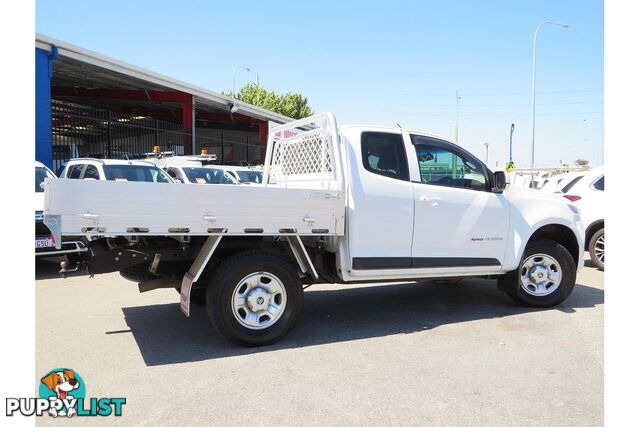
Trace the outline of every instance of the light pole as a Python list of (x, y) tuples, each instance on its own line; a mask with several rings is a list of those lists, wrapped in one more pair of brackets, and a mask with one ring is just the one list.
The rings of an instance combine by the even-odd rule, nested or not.
[[(242, 66), (237, 66), (234, 71), (233, 75), (232, 84), (232, 93), (235, 97), (235, 85), (236, 75), (239, 69), (241, 69), (248, 72), (252, 72), (252, 70), (250, 68)], [(256, 86), (259, 86), (259, 77), (258, 73), (254, 72), (253, 73), (256, 75)]]
[(569, 24), (565, 24), (548, 21), (544, 21), (539, 23), (534, 33), (533, 44), (532, 78), (532, 135), (531, 158), (531, 167), (535, 166), (535, 97), (536, 75), (536, 50), (537, 36), (540, 29), (546, 24), (559, 26), (565, 29), (571, 28)]
[(458, 137), (459, 117), (459, 100), (462, 98), (459, 96), (459, 92), (457, 88), (455, 94), (456, 98), (456, 121), (454, 133), (454, 140), (457, 145), (458, 145)]
[(515, 127), (515, 125), (516, 124), (512, 123), (510, 129), (510, 133), (509, 152), (509, 164), (511, 164), (513, 163), (512, 156), (512, 139)]
[(487, 142), (484, 143), (486, 150), (486, 155), (485, 164), (488, 165), (489, 163), (489, 145), (491, 145)]

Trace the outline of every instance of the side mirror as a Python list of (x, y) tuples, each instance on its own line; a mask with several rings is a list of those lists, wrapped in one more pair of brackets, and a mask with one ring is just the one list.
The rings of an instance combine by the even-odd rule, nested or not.
[(495, 172), (494, 173), (494, 178), (495, 188), (496, 190), (501, 191), (505, 190), (508, 186), (508, 182), (506, 174), (504, 171), (497, 171)]

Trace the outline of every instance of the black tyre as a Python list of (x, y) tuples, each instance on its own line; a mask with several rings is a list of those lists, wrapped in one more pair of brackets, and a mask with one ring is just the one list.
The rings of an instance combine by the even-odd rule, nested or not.
[(564, 301), (570, 294), (575, 286), (576, 276), (576, 267), (574, 259), (565, 247), (554, 241), (547, 239), (541, 239), (529, 243), (525, 251), (518, 270), (509, 273), (498, 280), (498, 287), (503, 290), (517, 303), (529, 307), (552, 307)]
[(598, 268), (604, 270), (605, 255), (604, 228), (602, 228), (595, 232), (591, 238), (589, 242), (588, 248), (591, 260), (596, 266)]
[(214, 272), (207, 287), (206, 307), (210, 320), (227, 339), (244, 346), (258, 346), (272, 344), (287, 335), (295, 325), (301, 313), (303, 305), (303, 292), (301, 282), (293, 265), (284, 257), (261, 251), (246, 251), (234, 255), (225, 260)]

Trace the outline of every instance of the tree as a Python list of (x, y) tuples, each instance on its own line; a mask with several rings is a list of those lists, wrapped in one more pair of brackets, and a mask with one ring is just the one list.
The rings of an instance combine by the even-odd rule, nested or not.
[(313, 110), (308, 104), (308, 99), (297, 93), (289, 92), (281, 96), (275, 92), (267, 90), (254, 84), (248, 84), (243, 87), (235, 94), (228, 92), (224, 92), (225, 95), (230, 96), (241, 101), (296, 119), (307, 117), (313, 115)]
[(587, 166), (589, 163), (589, 161), (584, 159), (578, 159), (575, 161), (576, 165), (581, 166)]

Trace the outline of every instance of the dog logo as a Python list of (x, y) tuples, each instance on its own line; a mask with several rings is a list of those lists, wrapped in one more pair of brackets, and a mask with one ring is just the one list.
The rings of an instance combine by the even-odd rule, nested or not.
[(70, 418), (75, 416), (79, 417), (92, 416), (122, 416), (123, 408), (126, 403), (126, 397), (94, 397), (86, 398), (86, 390), (84, 380), (75, 370), (64, 368), (57, 368), (48, 372), (40, 379), (38, 397), (6, 397), (6, 416), (12, 416), (18, 414), (25, 416), (42, 416), (63, 417)]
[(51, 407), (48, 412), (51, 416), (56, 417), (59, 415), (65, 415), (70, 418), (76, 413), (76, 409), (72, 406), (65, 405), (66, 402), (73, 402), (79, 398), (84, 398), (84, 385), (80, 376), (71, 369), (58, 369), (49, 372), (48, 374), (41, 378), (40, 393), (40, 398), (46, 398), (50, 400), (57, 399), (63, 403), (60, 410), (55, 407)]

